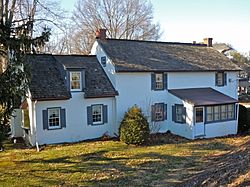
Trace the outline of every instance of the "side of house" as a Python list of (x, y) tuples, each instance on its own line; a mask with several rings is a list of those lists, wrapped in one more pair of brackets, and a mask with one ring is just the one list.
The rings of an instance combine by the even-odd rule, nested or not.
[[(24, 137), (31, 145), (40, 144), (47, 144), (69, 142), (75, 142), (88, 139), (92, 139), (100, 137), (105, 134), (112, 136), (114, 135), (115, 117), (115, 96), (117, 93), (114, 89), (108, 78), (97, 61), (95, 56), (77, 56), (35, 55), (30, 57), (30, 61), (32, 70), (32, 78), (29, 97), (23, 103), (23, 112), (24, 121), (23, 125)], [(27, 120), (29, 121), (28, 125), (24, 125)], [(29, 116), (24, 115), (27, 110)]]
[[(117, 119), (116, 123), (119, 124), (128, 108), (134, 105), (140, 106), (150, 122), (151, 128), (156, 131), (163, 132), (169, 130), (174, 133), (192, 139), (202, 137), (214, 137), (237, 133), (237, 114), (238, 110), (237, 91), (238, 82), (237, 80), (238, 68), (222, 55), (216, 51), (203, 45), (196, 45), (173, 43), (150, 42), (108, 39), (98, 39), (93, 46), (91, 53), (96, 55), (105, 72), (109, 77), (115, 89), (119, 91), (119, 96), (116, 97), (117, 111)], [(194, 98), (183, 98), (171, 91), (173, 90), (181, 91), (197, 96)], [(209, 93), (206, 97), (200, 98), (203, 96), (199, 92), (203, 94)], [(217, 95), (222, 101), (215, 98)]]

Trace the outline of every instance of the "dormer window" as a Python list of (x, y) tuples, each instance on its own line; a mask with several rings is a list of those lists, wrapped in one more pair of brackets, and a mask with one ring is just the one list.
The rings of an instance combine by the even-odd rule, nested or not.
[(70, 74), (70, 87), (71, 91), (82, 91), (82, 76), (81, 71), (71, 71)]

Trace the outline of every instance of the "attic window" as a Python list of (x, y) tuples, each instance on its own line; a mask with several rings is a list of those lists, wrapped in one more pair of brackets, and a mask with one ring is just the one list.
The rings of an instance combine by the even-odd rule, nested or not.
[(101, 57), (101, 63), (103, 67), (106, 67), (106, 56), (102, 56), (104, 57)]

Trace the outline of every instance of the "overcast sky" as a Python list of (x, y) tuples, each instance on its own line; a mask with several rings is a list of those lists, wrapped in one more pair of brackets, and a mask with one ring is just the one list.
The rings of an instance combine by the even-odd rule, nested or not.
[[(202, 42), (204, 37), (212, 37), (214, 42), (222, 42), (231, 44), (238, 51), (246, 53), (250, 51), (250, 0), (151, 0), (154, 8), (154, 15), (155, 21), (160, 23), (163, 34), (161, 39), (162, 41), (177, 42), (194, 42), (192, 41)], [(62, 0), (62, 7), (70, 11), (73, 9), (76, 0)]]

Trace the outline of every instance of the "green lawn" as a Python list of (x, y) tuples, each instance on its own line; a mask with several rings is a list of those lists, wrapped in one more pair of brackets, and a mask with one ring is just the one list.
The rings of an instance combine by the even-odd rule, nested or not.
[(181, 182), (186, 178), (202, 171), (210, 164), (209, 158), (229, 152), (250, 139), (250, 136), (242, 137), (220, 138), (216, 139), (189, 141), (185, 140), (170, 144), (155, 145), (138, 147), (124, 144), (118, 141), (107, 141), (85, 142), (75, 144), (57, 145), (47, 146), (40, 152), (36, 152), (35, 148), (29, 149), (14, 148), (13, 146), (18, 146), (6, 142), (4, 152), (0, 152), (0, 186), (88, 186), (92, 185), (115, 186), (138, 186), (142, 185), (159, 186), (174, 186)]

